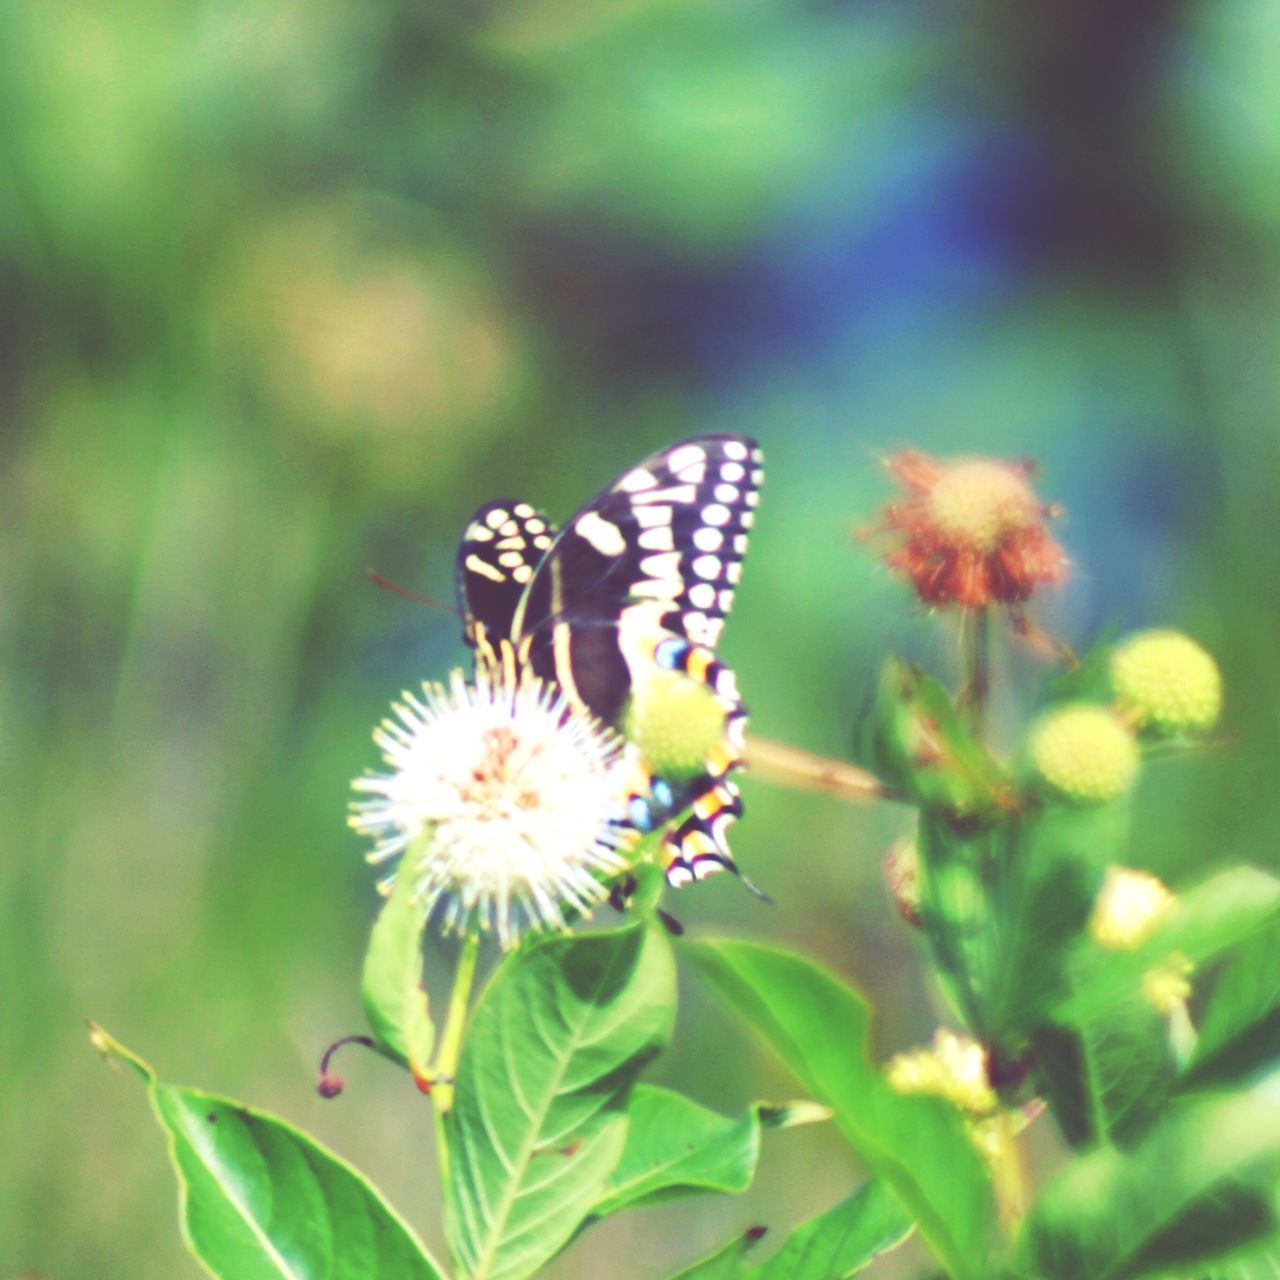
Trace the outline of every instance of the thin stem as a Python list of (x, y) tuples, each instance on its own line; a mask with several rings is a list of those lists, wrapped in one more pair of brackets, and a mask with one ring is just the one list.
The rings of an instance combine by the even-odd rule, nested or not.
[(991, 681), (990, 657), (991, 645), (991, 610), (989, 606), (980, 606), (970, 615), (966, 615), (966, 621), (972, 620), (972, 626), (962, 628), (962, 639), (964, 682), (961, 698), (972, 734), (980, 740), (985, 737)]
[(748, 739), (746, 750), (746, 762), (753, 772), (773, 783), (797, 789), (821, 791), (853, 803), (867, 803), (877, 799), (892, 798), (892, 793), (871, 773), (847, 762), (819, 756), (783, 743), (753, 736)]
[(433, 1089), (432, 1096), (438, 1116), (446, 1115), (452, 1104), (456, 1072), (479, 949), (479, 938), (469, 934), (464, 937), (459, 957), (442, 1037), (432, 1072)]
[(1026, 1165), (1024, 1152), (1008, 1111), (1001, 1110), (993, 1119), (996, 1135), (990, 1156), (998, 1213), (1001, 1225), (1010, 1236), (1014, 1235), (1027, 1210), (1029, 1201), (1029, 1171)]

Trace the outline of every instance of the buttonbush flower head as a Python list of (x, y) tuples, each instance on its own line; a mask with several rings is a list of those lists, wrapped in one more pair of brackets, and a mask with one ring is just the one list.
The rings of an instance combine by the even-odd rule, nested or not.
[(557, 688), (526, 673), (514, 681), (481, 673), (471, 685), (455, 670), (448, 687), (424, 683), (422, 698), (407, 694), (373, 735), (391, 772), (365, 775), (352, 785), (367, 798), (354, 804), (350, 825), (376, 842), (368, 860), (378, 864), (401, 855), (413, 860), (417, 894), (426, 913), (445, 901), (445, 931), (495, 932), (504, 949), (515, 945), (523, 929), (565, 929), (566, 911), (585, 915), (608, 894), (602, 880), (627, 868), (622, 843), (630, 836), (614, 822), (620, 803), (622, 741), (590, 716), (573, 708)]
[(1090, 932), (1101, 947), (1114, 950), (1131, 950), (1140, 947), (1169, 916), (1176, 904), (1175, 895), (1156, 877), (1146, 872), (1113, 865), (1107, 868), (1101, 888), (1097, 896), (1089, 924)]
[(884, 557), (891, 568), (909, 577), (925, 604), (979, 608), (992, 603), (1017, 604), (1030, 598), (1038, 586), (1059, 584), (1066, 576), (1067, 563), (1064, 551), (1048, 532), (1047, 519), (1055, 512), (1038, 498), (1028, 481), (1030, 467), (987, 458), (962, 458), (943, 461), (909, 449), (893, 455), (887, 465), (907, 492), (905, 499), (887, 506), (879, 531), (899, 536), (898, 544)]
[(932, 1049), (920, 1049), (897, 1055), (890, 1060), (887, 1072), (890, 1085), (901, 1094), (920, 1093), (941, 1096), (971, 1116), (985, 1116), (996, 1110), (997, 1098), (988, 1081), (986, 1053), (981, 1044), (970, 1037), (941, 1028), (935, 1032)]
[(1216, 722), (1221, 706), (1221, 675), (1212, 657), (1192, 639), (1174, 630), (1149, 630), (1130, 636), (1114, 649), (1111, 660), (1112, 683), (1122, 712), (1141, 728), (1150, 727), (1161, 734), (1205, 730)]
[(1030, 758), (1037, 773), (1055, 790), (1067, 798), (1082, 802), (1102, 802), (1115, 799), (1130, 788), (1137, 770), (1139, 757), (1136, 741), (1131, 731), (1115, 713), (1102, 706), (1080, 703), (1052, 710), (1040, 718), (1032, 728), (1028, 745)]

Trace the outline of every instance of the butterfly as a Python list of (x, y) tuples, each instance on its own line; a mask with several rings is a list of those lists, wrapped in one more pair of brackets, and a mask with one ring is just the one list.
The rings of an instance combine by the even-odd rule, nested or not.
[(664, 854), (667, 882), (681, 886), (719, 869), (737, 870), (725, 837), (726, 827), (743, 812), (740, 793), (728, 774), (743, 764), (746, 713), (732, 671), (715, 657), (715, 648), (737, 586), (763, 478), (761, 450), (752, 439), (732, 434), (708, 434), (677, 442), (623, 473), (557, 530), (544, 513), (525, 501), (494, 500), (482, 505), (467, 524), (457, 552), (455, 578), (465, 640), (475, 649), (477, 662), (497, 672), (525, 669), (558, 686), (570, 702), (624, 735), (630, 713), (667, 672), (686, 677), (711, 691), (723, 710), (724, 732), (691, 775), (663, 777), (642, 759), (627, 804), (627, 824), (644, 833), (665, 827)]

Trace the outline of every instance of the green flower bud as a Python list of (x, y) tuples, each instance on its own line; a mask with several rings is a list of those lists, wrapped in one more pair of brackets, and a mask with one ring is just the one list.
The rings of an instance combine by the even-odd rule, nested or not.
[(1150, 727), (1163, 733), (1209, 729), (1217, 719), (1221, 705), (1221, 675), (1212, 657), (1189, 637), (1173, 630), (1150, 630), (1130, 636), (1115, 649), (1111, 661), (1111, 676), (1121, 711), (1139, 727)]
[(1028, 744), (1033, 765), (1042, 778), (1065, 797), (1085, 802), (1102, 802), (1116, 798), (1129, 789), (1138, 769), (1138, 748), (1132, 733), (1115, 713), (1106, 708), (1089, 704), (1075, 704), (1049, 712), (1033, 726)]

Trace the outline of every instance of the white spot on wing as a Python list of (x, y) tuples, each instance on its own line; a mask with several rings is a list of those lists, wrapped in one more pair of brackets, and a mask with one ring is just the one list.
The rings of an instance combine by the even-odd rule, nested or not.
[(744, 510), (741, 514), (741, 523), (744, 528), (749, 528), (753, 526), (755, 517), (753, 512), (749, 510)]
[(615, 486), (615, 491), (633, 493), (655, 487), (658, 482), (652, 474), (643, 468), (637, 468), (625, 474)]
[(642, 549), (654, 551), (674, 551), (674, 534), (669, 525), (664, 525), (646, 529), (638, 535), (638, 544)]
[(542, 520), (534, 518), (527, 521), (526, 525), (526, 529), (529, 534), (536, 534), (543, 533), (546, 529), (546, 524)]
[(540, 550), (544, 550), (550, 547), (552, 540), (548, 535), (540, 535), (534, 539), (534, 547)]
[(694, 560), (691, 567), (697, 576), (707, 579), (713, 579), (719, 576), (721, 569), (721, 561), (716, 555), (706, 554), (698, 557)]
[(590, 511), (578, 519), (574, 526), (575, 532), (582, 537), (600, 554), (609, 557), (616, 557), (626, 551), (626, 542), (618, 527), (600, 516), (598, 512)]
[(496, 508), (487, 513), (485, 519), (485, 523), (492, 529), (496, 529), (508, 520), (508, 514), (505, 509), (500, 508)]
[(727, 580), (732, 584), (737, 584), (740, 580), (742, 569), (741, 563), (737, 562), (732, 562), (727, 566), (726, 573)]
[(704, 523), (711, 526), (722, 526), (728, 523), (730, 519), (730, 511), (725, 505), (713, 503), (704, 508), (701, 514)]
[(692, 540), (696, 548), (701, 551), (710, 552), (718, 551), (723, 544), (724, 536), (717, 528), (702, 527), (695, 530), (692, 536)]
[(499, 555), (498, 560), (500, 565), (507, 568), (513, 568), (524, 563), (524, 558), (520, 552), (514, 551), (504, 551)]
[(736, 441), (728, 441), (724, 443), (723, 449), (725, 456), (731, 460), (740, 461), (745, 459), (748, 455), (748, 448), (740, 442)]
[(719, 469), (720, 478), (725, 481), (733, 483), (741, 481), (745, 474), (745, 469), (739, 462), (725, 462)]
[(528, 503), (519, 503), (513, 509), (514, 515), (522, 519), (526, 519), (534, 514), (534, 510)]
[(494, 535), (491, 530), (484, 525), (474, 522), (468, 526), (464, 536), (464, 540), (473, 541), (486, 542), (492, 539)]
[(638, 524), (643, 528), (651, 528), (670, 524), (672, 512), (670, 506), (638, 506), (633, 509), (633, 513)]
[(488, 578), (498, 583), (506, 581), (506, 574), (477, 555), (473, 554), (468, 556), (464, 562), (464, 567), (469, 571)]
[(753, 507), (759, 504), (759, 494), (753, 491), (750, 491), (745, 496), (745, 501), (747, 505)]
[(513, 520), (509, 520), (501, 526), (500, 533), (504, 538), (511, 538), (519, 535), (520, 529), (519, 524)]
[(532, 577), (533, 571), (532, 567), (527, 563), (523, 563), (512, 570), (512, 576), (517, 583), (524, 584), (528, 582)]
[(717, 501), (728, 504), (732, 504), (737, 502), (739, 498), (739, 489), (732, 485), (723, 483), (717, 485), (714, 490), (714, 495)]
[(748, 537), (744, 534), (738, 534), (734, 536), (734, 549), (737, 554), (742, 555), (746, 553), (748, 546)]
[(680, 471), (696, 463), (705, 461), (706, 455), (704, 450), (699, 446), (692, 444), (688, 444), (673, 451), (666, 459), (668, 466), (674, 471)]
[(636, 494), (632, 500), (633, 504), (639, 505), (659, 502), (674, 503), (692, 503), (696, 498), (696, 487), (691, 484), (685, 484), (661, 489), (657, 489)]
[(731, 610), (734, 598), (734, 591), (726, 589), (719, 592), (719, 608), (721, 612), (727, 613)]
[(700, 610), (715, 608), (716, 590), (710, 583), (700, 582), (689, 589), (688, 596), (690, 603)]
[(698, 462), (679, 471), (678, 477), (683, 483), (701, 484), (706, 476), (706, 462)]
[(640, 570), (648, 577), (654, 579), (669, 579), (674, 578), (678, 581), (680, 553), (675, 551), (649, 556), (640, 562)]

